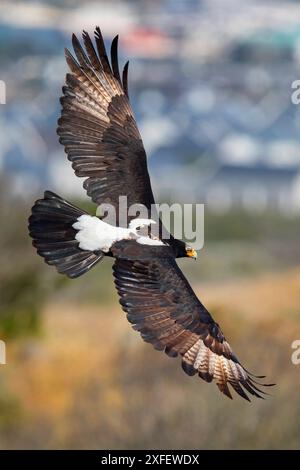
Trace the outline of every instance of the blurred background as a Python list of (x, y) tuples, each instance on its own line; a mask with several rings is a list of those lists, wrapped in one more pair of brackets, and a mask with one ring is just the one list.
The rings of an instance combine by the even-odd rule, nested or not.
[[(251, 449), (300, 448), (300, 367), (291, 363), (291, 343), (300, 337), (300, 107), (291, 103), (292, 82), (300, 78), (300, 5), (299, 1), (253, 0), (163, 0), (115, 1), (93, 0), (15, 1), (2, 0), (0, 16), (0, 79), (6, 84), (6, 104), (0, 104), (0, 176), (1, 258), (0, 339), (7, 341), (7, 365), (0, 365), (0, 448), (147, 449)], [(27, 234), (27, 219), (33, 202), (46, 189), (53, 190), (84, 208), (95, 210), (82, 189), (82, 181), (75, 177), (56, 135), (56, 123), (59, 113), (59, 100), (66, 70), (63, 49), (70, 46), (71, 33), (85, 29), (92, 32), (96, 24), (101, 27), (108, 45), (114, 35), (120, 34), (120, 62), (130, 59), (130, 97), (149, 158), (151, 178), (158, 202), (205, 202), (205, 244), (195, 264), (185, 259), (180, 264), (198, 295), (219, 323), (241, 361), (253, 372), (267, 375), (268, 381), (277, 383), (270, 399), (246, 403), (237, 396), (232, 402), (219, 393), (216, 386), (187, 376), (181, 371), (180, 362), (155, 351), (132, 330), (118, 304), (112, 281), (110, 260), (106, 260), (83, 277), (72, 281), (59, 275), (36, 255)]]

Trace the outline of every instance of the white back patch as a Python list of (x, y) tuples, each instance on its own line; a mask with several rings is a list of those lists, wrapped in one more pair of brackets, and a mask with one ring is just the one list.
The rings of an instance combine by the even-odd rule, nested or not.
[(149, 219), (141, 219), (140, 223), (136, 218), (129, 228), (115, 227), (103, 221), (97, 217), (84, 214), (79, 217), (76, 222), (72, 225), (74, 229), (78, 231), (75, 238), (79, 243), (79, 247), (83, 250), (94, 251), (100, 250), (104, 252), (108, 252), (113, 244), (117, 241), (135, 239), (138, 243), (146, 245), (165, 245), (162, 241), (156, 239), (152, 239), (146, 236), (139, 235), (137, 228), (143, 225), (149, 225), (153, 222)]
[(137, 243), (144, 245), (154, 245), (161, 246), (165, 244), (160, 240), (156, 239), (149, 238), (151, 237), (143, 236), (139, 236), (136, 241), (137, 241)]

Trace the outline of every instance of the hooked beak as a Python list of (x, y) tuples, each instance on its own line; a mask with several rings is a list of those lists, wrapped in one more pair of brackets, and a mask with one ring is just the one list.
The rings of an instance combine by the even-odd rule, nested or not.
[(191, 248), (187, 248), (186, 251), (187, 256), (192, 258), (196, 260), (197, 258), (197, 251), (195, 249)]

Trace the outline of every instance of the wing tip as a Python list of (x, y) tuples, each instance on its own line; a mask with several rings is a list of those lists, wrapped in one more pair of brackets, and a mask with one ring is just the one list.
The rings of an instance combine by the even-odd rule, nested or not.
[(197, 370), (190, 364), (183, 360), (182, 361), (181, 363), (183, 371), (188, 375), (190, 376), (194, 376), (197, 372)]

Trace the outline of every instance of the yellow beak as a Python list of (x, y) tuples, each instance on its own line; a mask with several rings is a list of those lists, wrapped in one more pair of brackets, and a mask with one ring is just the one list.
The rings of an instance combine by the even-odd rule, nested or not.
[(197, 251), (195, 249), (189, 248), (187, 249), (186, 250), (187, 256), (192, 258), (197, 259)]

